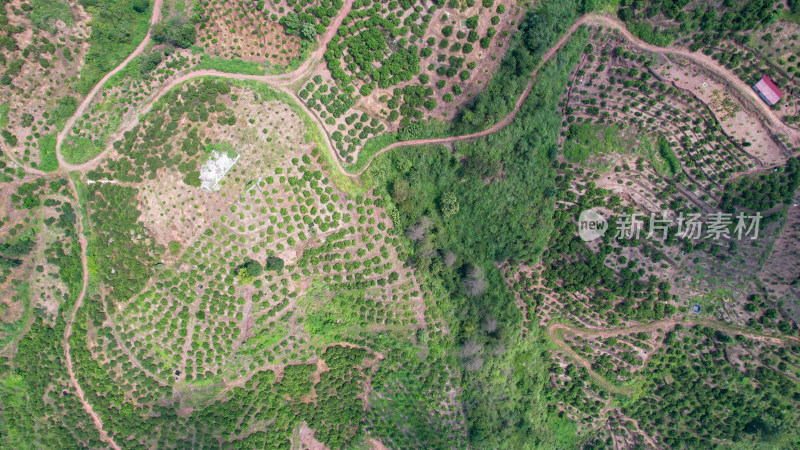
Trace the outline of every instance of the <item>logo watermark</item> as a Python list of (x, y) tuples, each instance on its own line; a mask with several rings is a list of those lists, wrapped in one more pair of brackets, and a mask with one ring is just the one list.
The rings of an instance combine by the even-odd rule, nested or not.
[[(624, 214), (616, 218), (614, 239), (638, 239), (643, 236), (649, 239), (656, 239), (667, 240), (671, 229), (677, 230), (674, 236), (683, 239), (707, 239), (716, 240), (733, 238), (739, 240), (746, 238), (753, 240), (758, 238), (760, 222), (763, 216), (759, 213), (751, 215), (740, 212), (735, 215), (730, 213), (718, 212), (706, 215), (692, 214), (685, 216), (681, 214), (674, 218), (670, 218), (666, 210), (659, 213), (650, 213), (649, 217), (641, 214)], [(604, 236), (609, 227), (607, 220), (596, 209), (590, 209), (582, 211), (578, 219), (578, 230), (580, 238), (588, 242)]]
[(608, 224), (605, 218), (595, 209), (581, 211), (578, 222), (578, 228), (580, 237), (585, 241), (591, 241), (601, 237), (605, 234), (608, 229)]

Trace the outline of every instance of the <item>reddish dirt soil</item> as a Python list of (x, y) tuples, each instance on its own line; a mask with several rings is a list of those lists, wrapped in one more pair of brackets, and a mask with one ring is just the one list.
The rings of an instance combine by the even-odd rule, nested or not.
[[(762, 102), (752, 90), (736, 76), (720, 66), (710, 57), (685, 50), (656, 47), (642, 42), (632, 36), (618, 20), (606, 16), (590, 15), (581, 18), (543, 57), (543, 63), (550, 59), (579, 26), (590, 23), (602, 25), (617, 29), (628, 39), (636, 45), (655, 53), (678, 54), (714, 72), (737, 90), (739, 95), (750, 100), (765, 120), (788, 136), (795, 144), (800, 137), (800, 132), (782, 122), (778, 116)], [(190, 73), (162, 88), (152, 101), (178, 83), (198, 76), (213, 75), (237, 79), (249, 79), (269, 83), (282, 89), (303, 78), (316, 66), (325, 50), (328, 42), (336, 32), (339, 26), (352, 7), (353, 0), (347, 0), (324, 36), (317, 50), (296, 70), (289, 74), (265, 76), (251, 76), (205, 71)], [(89, 275), (86, 254), (87, 242), (83, 234), (82, 223), (78, 220), (78, 233), (81, 247), (83, 270), (83, 286), (66, 327), (64, 336), (66, 365), (70, 380), (84, 409), (93, 419), (102, 439), (113, 448), (119, 448), (103, 427), (102, 420), (93, 410), (75, 377), (69, 344), (73, 322), (84, 299)], [(77, 166), (66, 164), (60, 153), (61, 144), (74, 125), (75, 121), (81, 116), (106, 81), (125, 67), (130, 61), (141, 53), (150, 41), (149, 32), (134, 52), (116, 68), (107, 74), (86, 97), (58, 136), (56, 145), (59, 162), (62, 166), (61, 171), (84, 170), (94, 165), (107, 151), (93, 161)], [(436, 139), (424, 139), (393, 144), (373, 155), (370, 161), (383, 152), (402, 146), (446, 143), (471, 139), (487, 135), (504, 127), (513, 120), (532, 88), (538, 68), (532, 73), (532, 78), (510, 114), (491, 128), (473, 134)], [(561, 330), (576, 334), (585, 333), (608, 336), (672, 325), (678, 322), (674, 319), (625, 329), (595, 330), (584, 330), (556, 324), (549, 328), (550, 334), (556, 344), (576, 359), (582, 365), (589, 365), (556, 337), (556, 330)], [(739, 331), (743, 335), (781, 345), (787, 339), (800, 340), (793, 337), (782, 338), (767, 336), (754, 335)], [(698, 323), (735, 332), (733, 328), (727, 325), (709, 321), (694, 320), (683, 323), (689, 324)], [(161, 16), (162, 0), (155, 0), (151, 24), (157, 23)], [(74, 197), (78, 198), (74, 183), (70, 182)], [(334, 157), (339, 170), (344, 171), (338, 158)], [(365, 168), (350, 177), (357, 177), (367, 168), (368, 163)], [(25, 168), (30, 173), (42, 173), (36, 170)]]

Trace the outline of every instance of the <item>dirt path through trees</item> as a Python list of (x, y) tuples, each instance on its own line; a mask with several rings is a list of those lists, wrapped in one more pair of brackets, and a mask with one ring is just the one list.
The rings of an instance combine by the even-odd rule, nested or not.
[(79, 105), (75, 112), (66, 122), (63, 129), (58, 133), (56, 141), (56, 155), (60, 166), (69, 169), (69, 167), (63, 159), (61, 152), (61, 148), (64, 140), (72, 129), (78, 118), (82, 117), (89, 105), (108, 80), (117, 73), (126, 67), (128, 63), (141, 54), (150, 42), (151, 38), (152, 27), (160, 21), (161, 17), (161, 11), (163, 0), (155, 0), (149, 28), (144, 38), (132, 53), (116, 67), (105, 75), (94, 87)]
[[(621, 22), (608, 16), (592, 14), (580, 18), (543, 57), (512, 111), (498, 123), (485, 130), (471, 134), (432, 139), (421, 139), (395, 143), (384, 148), (372, 155), (364, 168), (355, 173), (348, 173), (343, 167), (329, 137), (325, 132), (328, 146), (339, 171), (351, 178), (358, 178), (380, 154), (395, 148), (414, 145), (441, 144), (472, 139), (488, 135), (502, 129), (515, 118), (534, 85), (538, 71), (552, 57), (580, 26), (587, 24), (597, 24), (617, 29), (634, 44), (649, 51), (681, 55), (721, 76), (755, 102), (758, 108), (772, 125), (785, 131), (788, 136), (798, 137), (799, 133), (781, 121), (745, 83), (707, 56), (681, 49), (663, 48), (652, 46), (637, 39), (629, 33)], [(318, 119), (288, 87), (307, 76), (321, 60), (328, 44), (351, 9), (354, 0), (346, 0), (336, 17), (323, 36), (319, 46), (302, 65), (293, 71), (285, 74), (267, 75), (244, 75), (205, 70), (188, 73), (162, 87), (143, 109), (140, 115), (146, 113), (158, 99), (171, 88), (190, 79), (205, 76), (214, 76), (232, 79), (264, 82), (294, 97), (303, 110), (321, 126)], [(559, 336), (565, 332), (588, 335), (606, 336), (673, 326), (678, 323), (688, 324), (703, 324), (710, 327), (776, 343), (784, 343), (789, 339), (800, 340), (794, 337), (781, 338), (757, 335), (717, 322), (699, 319), (680, 322), (674, 319), (623, 329), (596, 330), (576, 328), (561, 324), (552, 325), (547, 330), (556, 345), (589, 371), (600, 384), (617, 393), (630, 393), (633, 388), (615, 386), (591, 369), (590, 363), (580, 357)], [(68, 171), (76, 170), (82, 173), (97, 164), (108, 153), (108, 149), (87, 163), (76, 165), (66, 164), (61, 153), (62, 145), (78, 118), (82, 116), (103, 86), (111, 77), (125, 68), (129, 62), (142, 53), (150, 42), (152, 26), (160, 21), (163, 0), (155, 0), (150, 24), (151, 28), (137, 48), (118, 66), (103, 77), (81, 103), (57, 137), (56, 153), (60, 166), (59, 172), (68, 177)], [(91, 416), (102, 439), (115, 449), (119, 448), (103, 427), (102, 421), (92, 408), (76, 379), (70, 353), (69, 340), (75, 319), (85, 297), (89, 279), (87, 255), (87, 241), (84, 233), (82, 220), (78, 218), (78, 236), (80, 241), (83, 272), (83, 285), (65, 328), (64, 340), (66, 364), (71, 383), (87, 413)], [(74, 181), (70, 177), (70, 185), (77, 202), (79, 198)], [(41, 175), (41, 171), (19, 165), (29, 173)]]
[(381, 154), (395, 148), (409, 146), (435, 144), (444, 144), (478, 138), (498, 131), (510, 123), (516, 116), (533, 87), (537, 73), (541, 68), (579, 27), (585, 24), (601, 25), (620, 31), (624, 37), (638, 47), (658, 54), (674, 54), (682, 56), (722, 77), (753, 102), (759, 110), (772, 125), (784, 131), (787, 136), (792, 136), (795, 140), (800, 139), (800, 132), (784, 123), (760, 98), (754, 91), (734, 74), (705, 54), (677, 48), (667, 47), (658, 47), (647, 43), (633, 36), (618, 19), (603, 15), (593, 13), (581, 17), (568, 31), (543, 57), (542, 61), (532, 73), (531, 79), (515, 105), (514, 109), (502, 120), (493, 126), (485, 130), (467, 135), (439, 138), (421, 139), (397, 142), (385, 147), (374, 154), (361, 170), (353, 175), (359, 176), (368, 169), (374, 159)]
[[(76, 217), (77, 225), (77, 234), (81, 249), (81, 258), (83, 275), (81, 292), (76, 300), (69, 318), (66, 322), (64, 334), (64, 352), (66, 368), (72, 385), (76, 392), (76, 394), (86, 413), (90, 415), (100, 435), (101, 439), (109, 444), (114, 450), (119, 450), (119, 446), (114, 441), (105, 430), (101, 419), (93, 409), (77, 380), (74, 373), (73, 363), (71, 357), (69, 340), (72, 332), (72, 328), (78, 311), (81, 306), (85, 296), (89, 280), (89, 273), (87, 255), (87, 251), (88, 243), (84, 233), (83, 224), (83, 218), (80, 214)], [(69, 184), (78, 206), (76, 210), (80, 211), (80, 203), (77, 189), (73, 180), (69, 177)]]
[(654, 53), (663, 54), (679, 55), (699, 65), (723, 78), (728, 83), (746, 97), (752, 101), (763, 116), (775, 127), (780, 129), (788, 136), (796, 138), (800, 137), (800, 130), (792, 127), (783, 122), (780, 118), (758, 95), (753, 89), (732, 72), (709, 56), (701, 52), (693, 52), (686, 49), (671, 47), (660, 47), (649, 44), (635, 37), (620, 20), (606, 15), (596, 14), (589, 14), (579, 19), (578, 23), (601, 25), (618, 30), (625, 38), (638, 47)]
[(570, 334), (585, 337), (597, 337), (606, 338), (642, 332), (648, 333), (661, 330), (665, 332), (672, 330), (678, 325), (689, 327), (701, 325), (717, 330), (743, 336), (750, 339), (758, 340), (777, 345), (785, 345), (790, 341), (800, 342), (800, 338), (789, 336), (774, 336), (757, 333), (743, 328), (710, 319), (694, 318), (671, 318), (646, 324), (606, 329), (580, 327), (559, 323), (550, 325), (547, 329), (548, 334), (553, 344), (575, 361), (577, 365), (585, 368), (596, 382), (611, 392), (628, 396), (634, 394), (636, 387), (629, 385), (616, 385), (608, 381), (601, 375), (592, 369), (591, 363), (579, 355), (563, 340), (563, 334)]
[[(605, 15), (589, 14), (579, 18), (561, 38), (543, 56), (541, 62), (531, 74), (531, 78), (517, 101), (513, 110), (499, 122), (487, 129), (470, 134), (438, 138), (418, 139), (393, 143), (377, 151), (358, 172), (352, 173), (346, 171), (334, 149), (333, 143), (327, 133), (323, 133), (338, 169), (350, 178), (356, 178), (363, 174), (378, 156), (390, 150), (401, 147), (434, 144), (443, 144), (474, 139), (497, 132), (509, 124), (515, 118), (531, 91), (536, 81), (536, 75), (543, 65), (548, 62), (579, 27), (586, 24), (600, 25), (615, 29), (636, 46), (655, 53), (680, 55), (720, 76), (756, 105), (757, 109), (771, 125), (781, 130), (795, 141), (800, 139), (800, 132), (781, 121), (777, 114), (764, 104), (755, 92), (735, 75), (709, 57), (701, 53), (678, 48), (655, 46), (642, 41), (631, 34), (619, 20)], [(285, 74), (259, 75), (236, 74), (211, 70), (200, 70), (187, 73), (162, 86), (141, 110), (139, 115), (147, 113), (158, 100), (169, 90), (182, 83), (198, 77), (212, 76), (238, 80), (249, 80), (266, 83), (294, 97), (298, 104), (321, 126), (317, 117), (311, 113), (288, 87), (307, 76), (322, 59), (328, 44), (351, 9), (354, 0), (346, 0), (339, 13), (324, 35), (317, 49), (296, 69)], [(57, 154), (61, 167), (65, 170), (76, 170), (83, 171), (93, 168), (110, 151), (110, 146), (102, 153), (91, 160), (81, 164), (73, 165), (65, 162), (60, 151), (62, 143), (68, 132), (109, 77), (123, 68), (132, 58), (141, 53), (144, 46), (140, 45), (135, 52), (101, 81), (84, 101), (59, 135), (57, 141)], [(117, 136), (132, 128), (139, 120), (135, 120), (122, 130), (118, 130)], [(143, 44), (150, 39), (148, 34)], [(162, 0), (156, 0), (159, 7)]]
[[(138, 116), (146, 114), (159, 99), (172, 88), (191, 79), (206, 76), (213, 76), (231, 79), (256, 81), (265, 83), (277, 88), (286, 87), (308, 76), (322, 59), (328, 44), (351, 10), (354, 0), (346, 0), (336, 17), (328, 28), (317, 48), (300, 66), (293, 71), (281, 74), (259, 75), (251, 75), (230, 73), (213, 70), (198, 70), (187, 73), (173, 80), (160, 88), (157, 92), (139, 112)], [(124, 68), (132, 59), (141, 54), (150, 40), (150, 30), (147, 36), (132, 54), (116, 68), (105, 76), (87, 96), (73, 115), (66, 123), (63, 130), (57, 135), (56, 150), (60, 168), (68, 171), (75, 170), (84, 171), (92, 168), (110, 151), (111, 145), (107, 145), (106, 150), (90, 160), (81, 164), (70, 164), (65, 161), (61, 153), (61, 146), (77, 119), (82, 116), (88, 106), (109, 78)], [(158, 22), (157, 16), (160, 20), (160, 10), (163, 0), (156, 0), (151, 26)], [(120, 138), (124, 132), (129, 130), (138, 123), (138, 117), (124, 129), (117, 130), (110, 142)], [(289, 89), (280, 89), (288, 93), (304, 106)]]

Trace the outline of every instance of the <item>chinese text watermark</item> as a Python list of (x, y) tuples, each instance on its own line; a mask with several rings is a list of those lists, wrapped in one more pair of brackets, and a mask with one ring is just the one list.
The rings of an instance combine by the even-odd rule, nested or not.
[[(649, 217), (645, 215), (636, 213), (618, 216), (613, 227), (614, 233), (614, 239), (637, 239), (642, 238), (667, 240), (672, 229), (676, 230), (674, 236), (681, 239), (697, 240), (702, 239), (718, 240), (723, 239), (748, 239), (753, 240), (758, 238), (760, 222), (762, 218), (761, 213), (749, 214), (741, 212), (737, 214), (718, 212), (704, 215), (697, 213), (685, 215), (681, 214), (673, 218), (664, 211), (660, 213), (650, 213)], [(578, 221), (578, 228), (579, 236), (585, 241), (591, 241), (604, 236), (609, 228), (607, 220), (595, 209), (591, 209), (581, 212)]]

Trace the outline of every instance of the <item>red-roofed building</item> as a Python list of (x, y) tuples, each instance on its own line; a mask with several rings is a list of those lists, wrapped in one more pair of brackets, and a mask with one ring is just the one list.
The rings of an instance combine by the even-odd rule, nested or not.
[(766, 103), (770, 105), (773, 105), (777, 103), (783, 94), (780, 90), (768, 76), (765, 75), (752, 87)]

